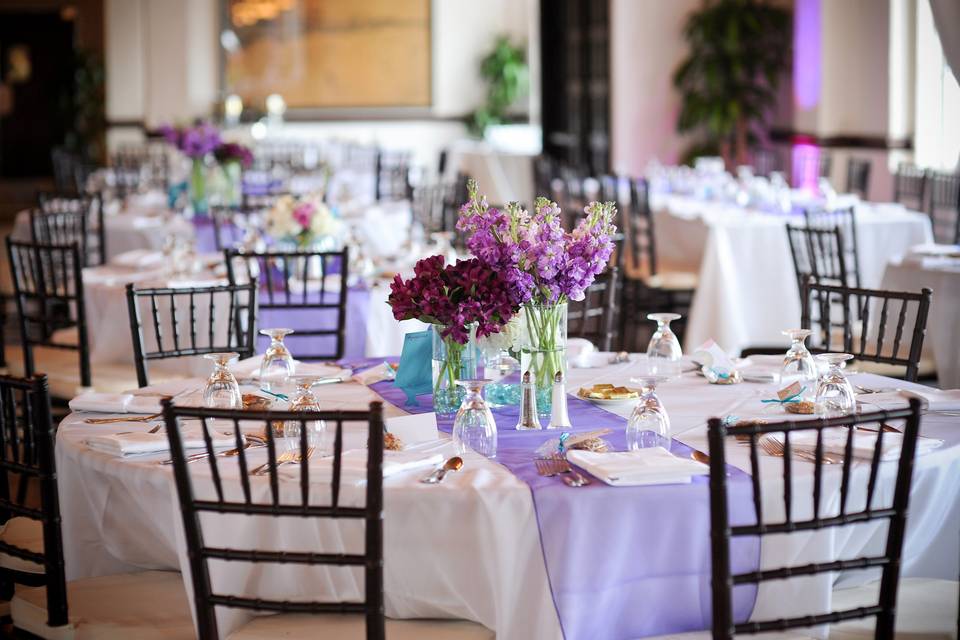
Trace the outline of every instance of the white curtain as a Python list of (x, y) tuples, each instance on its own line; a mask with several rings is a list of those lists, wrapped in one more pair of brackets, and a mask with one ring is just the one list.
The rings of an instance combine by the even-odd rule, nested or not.
[(960, 0), (929, 0), (936, 27), (944, 54), (955, 78), (960, 84)]

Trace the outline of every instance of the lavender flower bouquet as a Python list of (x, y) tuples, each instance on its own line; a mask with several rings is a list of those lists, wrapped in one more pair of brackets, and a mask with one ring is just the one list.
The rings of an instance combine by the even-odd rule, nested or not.
[(186, 156), (192, 160), (192, 166), (190, 184), (190, 196), (194, 213), (205, 214), (208, 207), (206, 189), (206, 170), (205, 165), (208, 158), (221, 143), (220, 132), (212, 123), (198, 122), (192, 126), (184, 127), (175, 127), (171, 125), (162, 125), (159, 130), (167, 141), (176, 147)]
[(457, 380), (476, 377), (477, 351), (474, 341), (476, 337), (485, 337), (498, 332), (518, 310), (519, 305), (510, 294), (510, 288), (498, 270), (478, 259), (459, 260), (454, 264), (445, 264), (444, 256), (436, 255), (417, 261), (412, 278), (405, 280), (398, 275), (391, 284), (391, 292), (388, 301), (397, 320), (417, 319), (434, 326), (433, 380), (434, 384), (434, 408), (439, 415), (452, 415), (459, 405), (464, 391), (456, 386)]
[(545, 414), (550, 412), (550, 389), (557, 372), (565, 370), (566, 328), (567, 302), (581, 300), (597, 275), (605, 269), (613, 251), (615, 203), (591, 202), (584, 210), (584, 215), (572, 232), (565, 232), (561, 224), (561, 211), (557, 204), (543, 197), (537, 198), (532, 216), (516, 203), (508, 204), (504, 211), (489, 207), (485, 197), (480, 195), (475, 180), (468, 184), (469, 201), (461, 207), (458, 229), (467, 236), (467, 247), (482, 262), (499, 272), (508, 285), (507, 296), (512, 303), (522, 306), (525, 335), (521, 348), (521, 370), (532, 372), (538, 388), (538, 409)]

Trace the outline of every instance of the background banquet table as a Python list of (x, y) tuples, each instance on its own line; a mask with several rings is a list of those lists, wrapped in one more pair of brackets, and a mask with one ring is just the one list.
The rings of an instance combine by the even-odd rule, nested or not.
[[(786, 344), (781, 330), (800, 326), (799, 292), (785, 227), (786, 222), (803, 225), (803, 215), (786, 216), (770, 214), (681, 195), (660, 194), (652, 199), (659, 268), (699, 272), (700, 276), (687, 323), (684, 350), (690, 352), (711, 337), (726, 350), (736, 353), (748, 346), (765, 346)], [(864, 287), (875, 288), (880, 285), (885, 266), (890, 256), (904, 253), (910, 246), (933, 241), (929, 217), (921, 213), (908, 211), (899, 206), (859, 203), (855, 210), (862, 282)]]
[[(385, 588), (387, 615), (398, 617), (456, 617), (480, 621), (505, 640), (562, 637), (545, 568), (530, 487), (499, 464), (468, 452), (464, 469), (439, 487), (419, 484), (421, 470), (385, 479)], [(60, 425), (56, 450), (63, 522), (68, 577), (75, 578), (148, 568), (178, 569), (189, 575), (171, 470), (146, 459), (120, 459), (90, 450), (83, 441), (87, 434), (143, 428), (128, 424), (90, 426), (74, 413)], [(923, 419), (922, 434), (945, 440), (945, 445), (917, 459), (903, 562), (902, 576), (955, 579), (960, 565), (955, 533), (960, 527), (960, 418), (928, 413)], [(706, 452), (706, 418), (717, 415), (773, 415), (759, 399), (774, 395), (774, 385), (748, 384), (729, 386), (710, 385), (691, 372), (661, 386), (657, 392), (670, 414), (675, 439)], [(883, 551), (884, 534), (880, 523), (765, 540), (761, 552), (761, 566), (809, 562)], [(255, 575), (242, 563), (217, 563), (212, 566), (214, 584), (243, 585), (244, 594), (263, 593), (293, 597), (336, 590), (341, 597), (359, 593), (362, 583), (350, 576), (285, 567)], [(828, 610), (834, 579), (847, 587), (868, 580), (870, 572), (852, 572), (765, 584), (756, 601), (753, 618)], [(347, 550), (362, 539), (358, 531), (335, 530), (311, 523), (274, 522), (215, 527), (213, 536), (229, 534), (233, 544), (272, 542), (292, 550), (322, 539)], [(603, 382), (624, 382), (639, 372), (637, 361), (609, 366), (601, 353), (597, 368), (570, 370), (570, 387)], [(373, 390), (353, 382), (317, 389), (325, 409), (359, 408), (378, 396)], [(771, 519), (782, 513), (781, 459), (763, 457), (763, 508)], [(794, 460), (794, 496), (811, 496), (812, 465)], [(824, 504), (836, 504), (840, 480), (839, 469), (826, 467)], [(726, 451), (729, 464), (749, 470), (748, 449), (732, 442)], [(880, 475), (880, 495), (886, 500), (892, 491), (893, 465), (885, 465)], [(891, 380), (860, 373), (853, 381), (876, 388), (893, 385)], [(709, 579), (701, 576), (701, 619), (709, 620)], [(640, 514), (651, 527), (670, 527), (670, 514)], [(854, 466), (854, 486), (864, 485), (869, 465)], [(224, 629), (243, 621), (243, 613), (223, 612)], [(347, 446), (363, 446), (359, 428), (351, 428)], [(705, 484), (702, 507), (695, 516), (709, 526)], [(793, 514), (798, 518), (811, 507), (798, 499)], [(623, 417), (631, 408), (629, 403), (610, 408)], [(386, 403), (387, 416), (401, 415), (403, 410)], [(610, 553), (603, 540), (597, 540), (596, 554)], [(434, 445), (448, 455), (450, 444)], [(700, 551), (709, 548), (705, 535)], [(631, 557), (629, 548), (617, 551)]]
[[(924, 355), (933, 359), (936, 365), (939, 387), (946, 389), (960, 388), (960, 297), (960, 258), (916, 255), (895, 255), (886, 266), (881, 283), (881, 289), (917, 291), (926, 286), (934, 291), (927, 326), (927, 333), (924, 345)], [(953, 251), (960, 251), (960, 247), (953, 246)], [(922, 251), (924, 246), (916, 249)]]

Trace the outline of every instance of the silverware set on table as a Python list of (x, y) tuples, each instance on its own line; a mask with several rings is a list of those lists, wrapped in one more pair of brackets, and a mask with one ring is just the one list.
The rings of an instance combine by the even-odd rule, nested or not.
[(564, 483), (569, 486), (575, 488), (584, 486), (590, 483), (589, 479), (574, 469), (565, 458), (560, 454), (554, 454), (547, 458), (539, 458), (534, 460), (537, 471), (540, 476), (547, 477), (551, 477), (560, 476)]

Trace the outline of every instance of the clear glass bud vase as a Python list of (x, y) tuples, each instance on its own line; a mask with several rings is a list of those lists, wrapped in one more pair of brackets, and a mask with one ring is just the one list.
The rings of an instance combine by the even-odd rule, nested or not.
[(476, 342), (476, 325), (471, 326), (469, 330), (470, 336), (466, 344), (460, 344), (451, 337), (443, 337), (444, 327), (433, 324), (432, 355), (433, 403), (435, 412), (441, 417), (450, 417), (455, 415), (465, 396), (465, 388), (456, 384), (460, 380), (477, 379), (479, 351)]
[(536, 386), (538, 415), (549, 416), (551, 412), (552, 388), (557, 371), (562, 371), (566, 379), (567, 311), (567, 303), (544, 305), (528, 303), (523, 306), (521, 313), (523, 314), (520, 370), (522, 376), (525, 371), (531, 371), (531, 377)]

